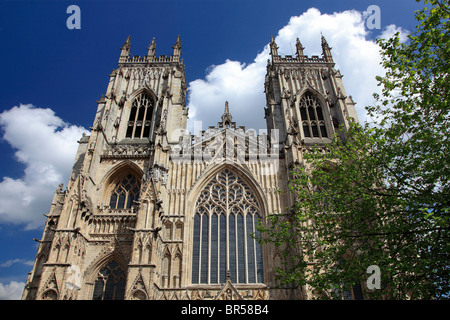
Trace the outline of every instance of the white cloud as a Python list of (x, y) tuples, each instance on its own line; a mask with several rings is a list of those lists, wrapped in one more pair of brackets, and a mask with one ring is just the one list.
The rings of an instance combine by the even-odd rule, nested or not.
[(25, 165), (24, 176), (17, 179), (5, 176), (0, 183), (0, 223), (25, 224), (27, 229), (39, 227), (44, 221), (43, 214), (48, 212), (54, 192), (59, 183), (67, 183), (78, 145), (77, 141), (81, 136), (83, 132), (87, 132), (84, 128), (66, 123), (50, 109), (37, 108), (31, 105), (20, 105), (0, 113), (0, 125), (4, 133), (3, 138), (16, 150), (15, 155), (17, 160)]
[(22, 296), (25, 284), (26, 283), (20, 282), (12, 281), (8, 284), (4, 284), (0, 282), (0, 300), (20, 300)]
[(405, 42), (408, 40), (408, 36), (410, 33), (409, 31), (395, 25), (392, 24), (385, 27), (382, 33), (378, 38), (383, 39), (388, 39), (392, 37), (398, 32), (399, 32), (399, 38), (400, 42)]
[[(286, 26), (279, 30), (275, 40), (279, 48), (278, 52), (282, 55), (293, 55), (297, 36), (305, 48), (305, 54), (309, 56), (316, 55), (321, 55), (321, 32), (332, 48), (332, 52), (336, 67), (344, 75), (343, 79), (347, 94), (352, 96), (357, 103), (356, 108), (360, 122), (368, 121), (365, 106), (373, 104), (373, 93), (379, 90), (375, 76), (385, 74), (380, 64), (381, 59), (378, 46), (374, 40), (369, 39), (370, 32), (366, 29), (363, 13), (353, 10), (330, 14), (323, 14), (318, 9), (312, 8), (299, 16), (292, 17)], [(215, 125), (222, 115), (225, 101), (229, 101), (230, 111), (238, 125), (244, 125), (248, 128), (261, 129), (266, 128), (264, 117), (265, 98), (263, 90), (264, 78), (269, 52), (267, 44), (264, 49), (258, 54), (253, 62), (247, 65), (237, 61), (227, 61), (219, 65), (211, 66), (205, 79), (197, 79), (189, 84), (189, 100), (190, 120), (187, 128), (192, 131), (194, 121), (202, 121), (203, 130), (210, 125)], [(382, 36), (388, 36), (395, 31), (401, 31), (403, 40), (406, 32), (402, 29), (390, 24), (383, 32)]]
[(230, 111), (238, 125), (245, 125), (249, 128), (259, 129), (265, 127), (264, 116), (263, 112), (254, 113), (252, 117), (248, 117), (249, 109), (255, 109), (256, 106), (265, 106), (265, 98), (263, 94), (264, 86), (264, 78), (265, 70), (264, 57), (268, 54), (268, 50), (264, 50), (264, 52), (257, 57), (253, 63), (246, 65), (237, 61), (228, 60), (223, 64), (215, 66), (211, 66), (205, 80), (199, 79), (192, 81), (189, 85), (189, 117), (194, 121), (202, 121), (203, 130), (212, 125), (216, 125), (224, 111), (225, 101), (229, 101)]
[(17, 259), (12, 259), (0, 264), (0, 267), (9, 267), (16, 263), (21, 263), (29, 266), (33, 266), (34, 262), (35, 261), (22, 259), (19, 258), (15, 258)]

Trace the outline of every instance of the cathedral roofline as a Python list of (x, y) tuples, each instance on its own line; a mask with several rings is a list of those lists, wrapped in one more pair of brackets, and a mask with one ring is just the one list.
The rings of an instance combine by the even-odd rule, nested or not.
[(335, 64), (332, 58), (331, 51), (332, 48), (329, 46), (324, 36), (321, 34), (322, 58), (317, 55), (313, 55), (309, 57), (303, 54), (303, 50), (305, 49), (297, 37), (296, 44), (296, 56), (288, 55), (282, 56), (278, 54), (278, 48), (272, 35), (271, 37), (270, 48), (271, 48), (272, 64), (284, 64), (282, 63), (291, 64), (325, 64), (333, 67)]
[(332, 66), (336, 65), (332, 62), (328, 62), (325, 58), (314, 55), (310, 57), (306, 56), (296, 57), (291, 56), (293, 55), (286, 55), (283, 57), (279, 55), (277, 56), (273, 56), (272, 59), (272, 63), (275, 64), (289, 63), (290, 64), (294, 63), (309, 64), (316, 64), (314, 63), (321, 64), (327, 64), (331, 66)]
[(150, 64), (154, 63), (158, 64), (163, 63), (179, 63), (183, 64), (183, 59), (180, 59), (181, 55), (182, 55), (181, 50), (182, 46), (179, 34), (173, 47), (173, 55), (164, 55), (156, 56), (156, 42), (154, 37), (147, 49), (149, 53), (145, 56), (130, 55), (131, 41), (129, 35), (127, 38), (124, 45), (121, 48), (121, 54), (119, 60), (119, 66), (129, 66), (133, 64)]
[(159, 57), (139, 56), (125, 57), (121, 57), (119, 60), (119, 66), (121, 66), (131, 64), (141, 64), (162, 63), (182, 63), (182, 59), (180, 62), (179, 56), (174, 56), (160, 55)]

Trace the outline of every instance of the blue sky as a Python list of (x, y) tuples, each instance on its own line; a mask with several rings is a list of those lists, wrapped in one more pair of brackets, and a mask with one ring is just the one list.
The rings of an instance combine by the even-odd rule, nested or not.
[[(230, 110), (238, 124), (258, 128), (264, 127), (263, 109), (265, 105), (262, 86), (268, 45), (271, 35), (275, 36), (281, 54), (292, 54), (296, 36), (302, 41), (307, 55), (320, 55), (320, 31), (333, 48), (332, 53), (344, 77), (347, 93), (356, 98), (359, 118), (365, 122), (364, 105), (370, 104), (371, 94), (377, 90), (374, 76), (380, 73), (379, 58), (374, 40), (378, 37), (388, 35), (395, 31), (407, 32), (414, 30), (416, 23), (413, 12), (423, 6), (413, 0), (367, 1), (356, 0), (338, 1), (243, 0), (117, 1), (49, 1), (0, 1), (0, 58), (2, 62), (0, 105), (0, 244), (0, 299), (18, 298), (37, 251), (37, 243), (31, 239), (41, 237), (44, 214), (48, 212), (54, 190), (59, 183), (67, 183), (77, 145), (76, 141), (92, 124), (97, 106), (96, 102), (106, 90), (109, 73), (116, 67), (121, 47), (127, 36), (131, 35), (131, 55), (144, 55), (151, 40), (156, 37), (156, 55), (170, 55), (177, 36), (181, 35), (188, 87), (189, 128), (195, 120), (202, 120), (205, 126), (216, 124), (222, 112), (225, 99), (230, 101)], [(381, 29), (368, 29), (363, 13), (371, 5), (378, 5), (381, 11)], [(66, 27), (67, 7), (73, 4), (78, 5), (81, 11), (81, 30), (70, 30)]]

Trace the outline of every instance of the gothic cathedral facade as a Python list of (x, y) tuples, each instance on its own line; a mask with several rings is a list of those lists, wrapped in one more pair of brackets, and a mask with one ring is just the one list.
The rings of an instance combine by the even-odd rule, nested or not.
[(112, 71), (105, 95), (100, 98), (94, 122), (90, 134), (81, 137), (72, 172), (66, 190), (60, 185), (55, 193), (39, 245), (34, 265), (27, 279), (22, 299), (72, 299), (76, 300), (137, 299), (309, 299), (313, 293), (302, 287), (279, 287), (275, 281), (274, 266), (281, 266), (280, 255), (275, 248), (257, 241), (257, 224), (270, 214), (284, 214), (295, 201), (287, 188), (290, 168), (295, 164), (302, 164), (304, 152), (312, 146), (329, 144), (339, 125), (348, 126), (350, 119), (357, 119), (353, 99), (346, 94), (340, 72), (336, 70), (328, 42), (322, 37), (322, 56), (305, 56), (302, 45), (297, 38), (295, 56), (280, 56), (272, 36), (265, 80), (266, 107), (261, 106), (261, 114), (267, 121), (267, 134), (259, 134), (233, 122), (228, 102), (218, 124), (194, 136), (187, 132), (186, 84), (180, 37), (176, 39), (171, 56), (156, 56), (154, 38), (148, 49), (147, 57), (130, 56), (130, 37), (122, 47), (117, 69)]

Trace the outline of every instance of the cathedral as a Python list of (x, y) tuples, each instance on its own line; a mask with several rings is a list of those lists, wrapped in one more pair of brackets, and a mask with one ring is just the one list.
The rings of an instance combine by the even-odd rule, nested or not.
[(131, 56), (129, 36), (122, 47), (117, 67), (110, 75), (106, 92), (97, 102), (98, 106), (90, 134), (81, 136), (70, 179), (65, 190), (62, 184), (55, 191), (32, 269), (28, 275), (22, 300), (209, 300), (310, 299), (313, 293), (305, 287), (277, 285), (273, 268), (282, 266), (281, 255), (274, 246), (258, 242), (257, 225), (270, 215), (286, 213), (296, 200), (287, 188), (290, 168), (303, 162), (303, 154), (314, 145), (323, 146), (329, 144), (338, 127), (357, 117), (352, 97), (346, 95), (340, 71), (336, 70), (330, 47), (323, 36), (321, 40), (322, 56), (305, 56), (301, 42), (297, 39), (295, 56), (280, 56), (273, 36), (270, 41), (270, 53), (264, 87), (266, 106), (261, 106), (261, 116), (266, 119), (267, 133), (260, 134), (237, 124), (232, 115), (232, 106), (224, 101), (224, 114), (217, 115), (216, 124), (194, 135), (187, 131), (188, 109), (186, 105), (187, 88), (180, 36), (175, 41), (172, 55), (156, 55), (155, 38), (151, 42), (146, 56)]

